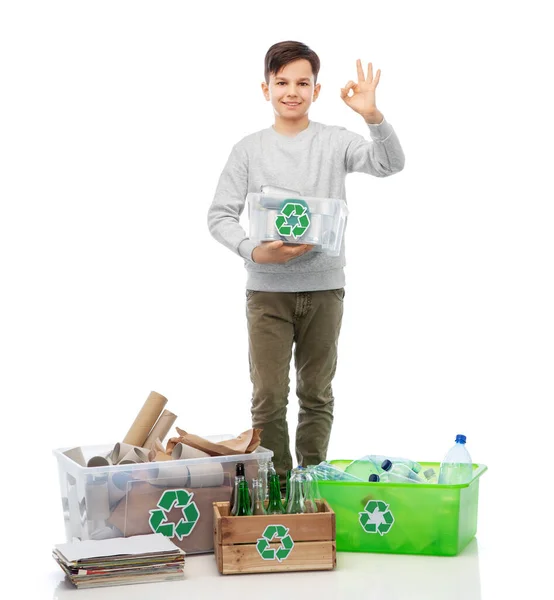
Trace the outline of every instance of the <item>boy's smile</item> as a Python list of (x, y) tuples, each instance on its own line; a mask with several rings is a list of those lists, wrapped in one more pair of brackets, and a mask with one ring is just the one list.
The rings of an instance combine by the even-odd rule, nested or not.
[(311, 105), (318, 97), (320, 89), (320, 84), (315, 84), (310, 62), (304, 59), (300, 59), (286, 65), (276, 74), (271, 73), (269, 83), (262, 83), (262, 90), (267, 101), (271, 101), (275, 116), (275, 130), (286, 135), (294, 135), (309, 126), (308, 112)]

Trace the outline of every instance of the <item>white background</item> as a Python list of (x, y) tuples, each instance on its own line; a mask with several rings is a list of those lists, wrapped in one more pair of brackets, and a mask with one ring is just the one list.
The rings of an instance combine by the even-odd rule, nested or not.
[[(554, 321), (553, 238), (551, 31), (542, 2), (340, 2), (226, 2), (205, 4), (178, 2), (4, 2), (0, 11), (0, 232), (1, 268), (0, 359), (5, 456), (13, 462), (21, 508), (39, 496), (41, 536), (32, 536), (47, 571), (57, 572), (48, 550), (64, 536), (53, 448), (120, 441), (151, 389), (165, 395), (180, 427), (196, 434), (238, 433), (250, 427), (243, 261), (210, 238), (205, 216), (232, 145), (245, 135), (273, 124), (272, 109), (262, 96), (263, 58), (270, 44), (289, 39), (304, 41), (321, 56), (321, 94), (309, 118), (367, 134), (363, 120), (340, 100), (340, 87), (356, 76), (356, 58), (383, 70), (377, 93), (378, 106), (397, 132), (407, 157), (404, 172), (383, 180), (356, 173), (346, 178), (349, 209), (345, 311), (334, 390), (336, 411), (328, 458), (353, 458), (366, 453), (386, 453), (439, 462), (458, 432), (466, 434), (473, 461), (489, 465), (480, 485), (479, 550), (497, 558), (482, 575), (483, 598), (514, 588), (516, 563), (531, 578), (545, 555), (528, 556), (547, 542), (547, 492), (552, 489), (549, 406), (553, 398)], [(12, 543), (21, 541), (21, 523), (7, 518)], [(289, 415), (292, 437), (297, 419), (293, 379)], [(1, 495), (7, 515), (13, 503), (10, 489)]]

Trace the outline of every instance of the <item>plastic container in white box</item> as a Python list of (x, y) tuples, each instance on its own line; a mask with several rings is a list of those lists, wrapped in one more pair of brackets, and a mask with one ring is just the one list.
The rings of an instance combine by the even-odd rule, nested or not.
[(287, 243), (314, 245), (314, 251), (320, 251), (332, 256), (339, 256), (348, 214), (346, 202), (341, 199), (312, 197), (278, 192), (274, 193), (251, 193), (247, 195), (249, 210), (249, 238), (255, 242), (283, 240)]
[[(163, 533), (189, 554), (213, 551), (213, 502), (228, 501), (231, 495), (236, 463), (244, 462), (247, 480), (257, 476), (258, 461), (272, 459), (273, 451), (259, 447), (249, 454), (94, 467), (82, 467), (63, 453), (70, 448), (55, 449), (54, 454), (57, 458), (66, 537), (67, 541), (127, 537), (155, 532)], [(93, 456), (107, 456), (114, 447), (110, 445), (80, 447), (86, 462)], [(208, 440), (216, 442), (235, 437), (229, 436), (205, 436)]]

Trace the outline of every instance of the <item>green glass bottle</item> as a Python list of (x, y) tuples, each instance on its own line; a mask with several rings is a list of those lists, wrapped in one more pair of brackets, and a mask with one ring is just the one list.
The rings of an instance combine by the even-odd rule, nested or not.
[(238, 494), (236, 516), (247, 516), (252, 515), (252, 511), (250, 495), (247, 480), (243, 480), (239, 482), (238, 489)]
[(234, 485), (230, 501), (230, 511), (231, 515), (236, 516), (238, 493), (238, 486), (241, 481), (245, 480), (245, 476), (244, 463), (238, 462), (236, 465), (236, 472), (235, 476)]
[(281, 500), (280, 485), (279, 475), (275, 474), (270, 476), (269, 485), (269, 498), (268, 505), (266, 511), (267, 514), (283, 514), (285, 511)]
[(286, 494), (284, 504), (285, 509), (288, 505), (288, 504), (290, 497), (290, 479), (292, 470), (290, 469), (286, 471)]

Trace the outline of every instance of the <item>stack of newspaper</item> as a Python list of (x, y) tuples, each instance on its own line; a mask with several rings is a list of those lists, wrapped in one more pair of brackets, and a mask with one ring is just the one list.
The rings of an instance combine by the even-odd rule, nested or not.
[(174, 544), (170, 539), (160, 534), (151, 534), (124, 538), (115, 538), (103, 540), (91, 540), (55, 545), (53, 552), (53, 556), (72, 582), (78, 588), (89, 588), (151, 582), (169, 581), (183, 579), (185, 552)]

